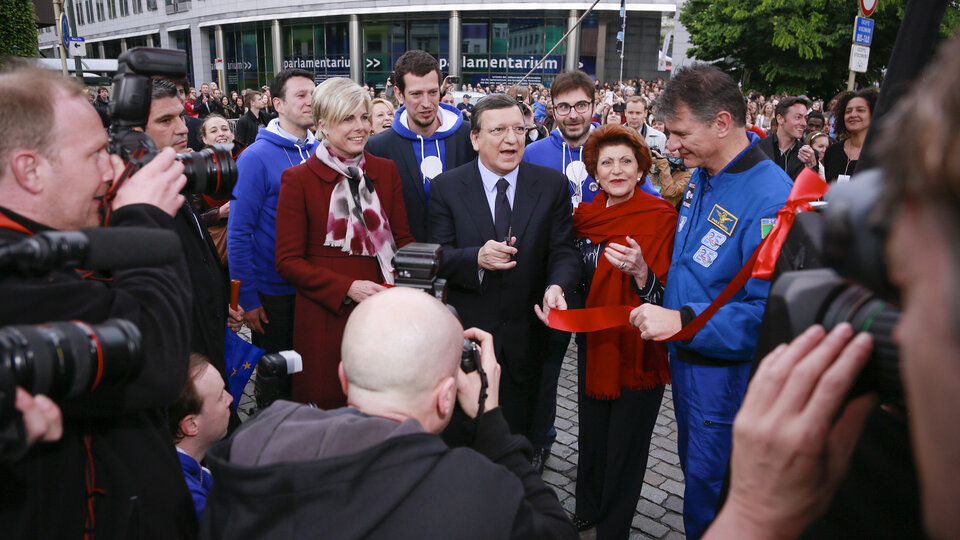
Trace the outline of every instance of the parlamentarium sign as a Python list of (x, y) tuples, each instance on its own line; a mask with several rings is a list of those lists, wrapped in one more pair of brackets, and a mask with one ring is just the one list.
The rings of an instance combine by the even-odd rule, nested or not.
[[(461, 56), (461, 69), (469, 71), (488, 71), (529, 70), (535, 67), (541, 57), (530, 55), (468, 55)], [(351, 61), (349, 55), (329, 55), (316, 57), (285, 57), (283, 61), (283, 69), (292, 68), (349, 72)], [(557, 55), (551, 55), (538, 68), (548, 73), (558, 73), (561, 69), (564, 57)], [(441, 55), (439, 61), (442, 70), (446, 70), (449, 64), (447, 56)], [(393, 64), (400, 55), (395, 55), (391, 60), (391, 64), (388, 68), (377, 63), (377, 71), (388, 69), (392, 70)]]

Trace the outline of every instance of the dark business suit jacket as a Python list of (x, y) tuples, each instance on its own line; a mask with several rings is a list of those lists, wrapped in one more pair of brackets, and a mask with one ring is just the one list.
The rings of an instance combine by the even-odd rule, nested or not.
[[(403, 197), (411, 233), (418, 242), (427, 242), (428, 210), (428, 201), (423, 186), (419, 163), (414, 153), (412, 141), (401, 136), (394, 129), (389, 129), (370, 138), (364, 150), (371, 154), (391, 160), (395, 163), (401, 178)], [(449, 171), (470, 161), (475, 159), (477, 155), (470, 141), (470, 124), (465, 120), (455, 132), (442, 140), (445, 147), (445, 171)]]
[(442, 174), (432, 181), (431, 191), (429, 240), (443, 245), (443, 258), (439, 274), (448, 281), (448, 302), (456, 307), (465, 328), (475, 326), (493, 334), (498, 360), (516, 380), (525, 380), (539, 375), (545, 354), (548, 329), (535, 316), (534, 305), (542, 303), (544, 292), (549, 285), (558, 284), (569, 296), (580, 279), (580, 264), (572, 233), (572, 211), (566, 178), (556, 170), (525, 162), (520, 165), (511, 218), (512, 233), (517, 239), (517, 266), (505, 271), (484, 271), (483, 280), (479, 280), (478, 251), (485, 242), (495, 237), (494, 221), (484, 192), (477, 159), (467, 164)]

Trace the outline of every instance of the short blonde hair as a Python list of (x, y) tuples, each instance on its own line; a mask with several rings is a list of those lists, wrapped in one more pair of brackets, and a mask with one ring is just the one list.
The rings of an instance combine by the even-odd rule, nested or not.
[(371, 112), (371, 99), (368, 92), (351, 80), (346, 78), (330, 78), (318, 85), (313, 92), (311, 106), (314, 123), (318, 125), (321, 120), (330, 127), (343, 121), (360, 103), (364, 104), (367, 112)]
[(378, 104), (382, 104), (388, 107), (391, 113), (392, 114), (396, 112), (396, 108), (394, 106), (389, 100), (382, 98), (376, 98), (371, 101), (370, 110), (371, 112), (374, 105)]

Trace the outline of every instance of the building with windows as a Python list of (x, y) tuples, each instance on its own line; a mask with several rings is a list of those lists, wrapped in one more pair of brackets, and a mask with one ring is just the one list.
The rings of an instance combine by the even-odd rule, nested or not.
[[(340, 76), (382, 88), (400, 55), (410, 49), (423, 49), (437, 56), (445, 73), (460, 76), (464, 83), (487, 85), (516, 82), (533, 68), (529, 83), (549, 83), (559, 72), (577, 67), (603, 81), (618, 80), (621, 62), (617, 44), (621, 25), (620, 2), (601, 0), (584, 19), (579, 28), (538, 66), (538, 62), (592, 4), (584, 1), (522, 2), (483, 0), (465, 4), (428, 0), (362, 0), (320, 1), (310, 4), (281, 0), (87, 0), (66, 0), (66, 10), (75, 34), (85, 38), (87, 58), (115, 58), (126, 49), (138, 46), (177, 48), (188, 52), (188, 75), (195, 86), (204, 81), (217, 81), (228, 90), (263, 86), (279, 69), (298, 67), (314, 72), (317, 80)], [(664, 76), (657, 70), (662, 16), (675, 14), (677, 0), (626, 1), (623, 78)], [(46, 57), (58, 56), (56, 35), (52, 27), (41, 30), (38, 46)]]

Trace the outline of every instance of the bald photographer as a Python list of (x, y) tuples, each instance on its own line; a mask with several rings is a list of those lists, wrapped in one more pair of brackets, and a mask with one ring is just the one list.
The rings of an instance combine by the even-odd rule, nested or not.
[[(277, 402), (206, 453), (215, 483), (207, 503), (201, 533), (203, 538), (233, 538), (244, 536), (287, 538), (314, 538), (321, 530), (326, 537), (344, 539), (456, 538), (461, 539), (540, 538), (551, 539), (576, 538), (576, 533), (552, 489), (546, 486), (530, 463), (532, 449), (524, 437), (511, 434), (498, 403), (500, 369), (493, 352), (493, 336), (477, 329), (464, 330), (449, 310), (432, 296), (411, 288), (392, 288), (368, 298), (352, 312), (344, 330), (339, 377), (349, 406), (327, 411), (285, 401)], [(449, 448), (438, 435), (449, 424), (456, 402), (475, 423), (475, 438), (469, 447)], [(464, 337), (479, 341), (479, 355), (469, 342)]]

